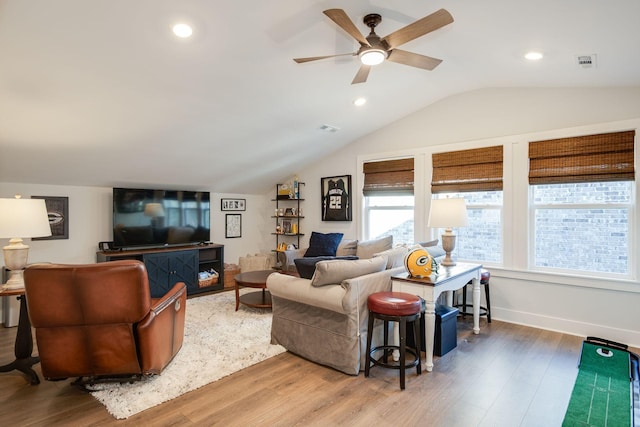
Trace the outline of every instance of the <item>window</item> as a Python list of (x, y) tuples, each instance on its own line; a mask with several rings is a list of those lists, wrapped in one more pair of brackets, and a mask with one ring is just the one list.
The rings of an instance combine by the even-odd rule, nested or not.
[(390, 235), (392, 235), (394, 244), (413, 244), (414, 240), (414, 195), (396, 196), (371, 196), (365, 197), (365, 221), (366, 239), (374, 239)]
[[(435, 198), (464, 198), (467, 206), (468, 224), (455, 230), (457, 237), (453, 254), (456, 259), (498, 264), (502, 264), (502, 216), (503, 196), (502, 187), (503, 165), (503, 146), (495, 146), (483, 148), (433, 154), (432, 192)], [(440, 234), (445, 230), (439, 230)]]
[(584, 272), (605, 275), (617, 274), (628, 277), (631, 273), (629, 261), (630, 250), (634, 179), (634, 131), (630, 131), (533, 142), (529, 145), (530, 168), (529, 172), (531, 217), (532, 248), (530, 262), (534, 269)]
[[(435, 198), (464, 198), (467, 206), (468, 225), (456, 229), (457, 240), (453, 255), (456, 259), (498, 264), (502, 264), (502, 217), (503, 191), (480, 191), (478, 192), (450, 193), (440, 193)], [(440, 234), (445, 230), (439, 230)]]
[(392, 235), (394, 244), (411, 243), (415, 242), (414, 231), (414, 198), (413, 194), (414, 172), (414, 158), (399, 159), (364, 163), (363, 168), (365, 178), (363, 191), (364, 197), (364, 239), (372, 239)]
[(610, 182), (578, 183), (539, 185), (532, 186), (533, 229), (535, 229), (533, 257), (533, 267), (543, 269), (547, 268), (628, 275), (630, 270), (628, 253), (630, 244), (629, 222), (631, 209), (633, 181), (628, 181)]

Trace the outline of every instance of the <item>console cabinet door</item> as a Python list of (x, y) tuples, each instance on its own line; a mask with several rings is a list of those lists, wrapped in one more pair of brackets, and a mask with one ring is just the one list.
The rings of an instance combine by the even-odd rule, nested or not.
[(172, 274), (169, 279), (169, 288), (173, 287), (178, 282), (185, 282), (187, 289), (187, 293), (190, 294), (194, 289), (198, 291), (198, 268), (199, 258), (198, 250), (175, 251), (169, 261)]
[(188, 289), (198, 288), (197, 274), (198, 272), (198, 250), (183, 250), (185, 251), (164, 252), (145, 254), (143, 258), (148, 274), (151, 297), (156, 298), (162, 297), (171, 288), (178, 282), (185, 282)]

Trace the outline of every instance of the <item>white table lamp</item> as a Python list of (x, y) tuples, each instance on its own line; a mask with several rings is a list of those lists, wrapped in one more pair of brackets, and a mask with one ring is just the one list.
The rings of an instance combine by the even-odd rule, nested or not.
[(151, 226), (155, 228), (159, 228), (163, 227), (164, 223), (164, 218), (165, 214), (163, 206), (161, 203), (154, 202), (152, 203), (146, 203), (144, 210), (144, 215), (151, 217)]
[(446, 253), (444, 260), (440, 264), (444, 266), (453, 266), (457, 264), (451, 259), (451, 252), (454, 250), (456, 237), (452, 230), (453, 227), (467, 226), (467, 212), (464, 198), (448, 198), (446, 199), (432, 199), (428, 222), (428, 226), (434, 228), (445, 228), (445, 232), (441, 235), (442, 241), (442, 246)]
[(6, 198), (0, 198), (0, 238), (10, 238), (9, 244), (2, 249), (6, 267), (10, 270), (8, 282), (2, 286), (6, 289), (24, 289), (24, 269), (27, 264), (29, 246), (23, 243), (22, 238), (40, 237), (51, 236), (51, 232), (46, 205), (44, 199), (21, 199), (19, 195), (12, 199)]

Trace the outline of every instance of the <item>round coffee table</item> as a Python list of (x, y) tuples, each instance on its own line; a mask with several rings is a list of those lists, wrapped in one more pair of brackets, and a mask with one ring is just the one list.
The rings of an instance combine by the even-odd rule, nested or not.
[[(269, 292), (266, 288), (266, 281), (268, 276), (276, 271), (272, 270), (259, 270), (249, 272), (241, 273), (234, 276), (235, 282), (236, 311), (238, 310), (240, 302), (241, 303), (249, 307), (262, 308), (272, 308), (271, 296)], [(261, 289), (261, 291), (247, 293), (243, 295), (238, 294), (240, 286)]]

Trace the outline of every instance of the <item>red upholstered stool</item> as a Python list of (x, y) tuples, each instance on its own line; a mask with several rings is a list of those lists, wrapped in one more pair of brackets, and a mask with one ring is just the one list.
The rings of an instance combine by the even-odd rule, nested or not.
[[(368, 377), (371, 364), (400, 370), (400, 389), (405, 390), (405, 370), (416, 365), (417, 375), (421, 374), (420, 340), (422, 336), (419, 319), (421, 315), (422, 302), (419, 297), (411, 294), (399, 292), (379, 292), (368, 296), (368, 307), (369, 313), (365, 370), (365, 377)], [(382, 346), (378, 346), (372, 349), (371, 346), (374, 323), (375, 319), (380, 319), (384, 321), (384, 341)], [(389, 345), (388, 339), (389, 321), (399, 322), (399, 346)], [(407, 321), (413, 324), (414, 341), (417, 349), (406, 348), (406, 331)], [(398, 361), (388, 360), (392, 350), (399, 350), (400, 356)], [(415, 356), (413, 361), (406, 363), (406, 352)], [(372, 355), (382, 350), (384, 355), (377, 359)]]
[[(485, 269), (481, 269), (480, 281), (481, 287), (484, 287), (485, 293), (486, 303), (486, 307), (482, 306), (480, 308), (480, 316), (486, 316), (488, 323), (491, 323), (490, 293), (489, 284), (490, 276), (490, 272)], [(472, 284), (469, 281), (462, 289), (462, 296), (463, 300), (462, 304), (457, 304), (453, 306), (460, 308), (460, 315), (464, 316), (473, 314), (473, 312), (468, 312), (467, 307), (472, 307), (472, 305), (467, 305), (467, 285)]]

